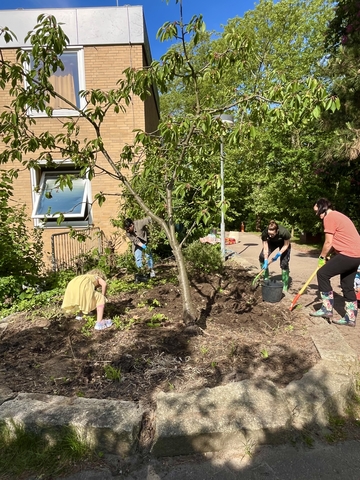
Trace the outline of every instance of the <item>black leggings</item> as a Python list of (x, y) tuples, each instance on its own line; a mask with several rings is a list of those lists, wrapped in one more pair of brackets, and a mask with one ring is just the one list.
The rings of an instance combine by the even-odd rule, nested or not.
[(356, 295), (354, 289), (354, 281), (357, 270), (360, 263), (360, 257), (351, 257), (340, 254), (337, 254), (330, 259), (324, 266), (319, 269), (317, 275), (319, 291), (322, 292), (328, 292), (332, 290), (330, 279), (336, 275), (340, 275), (340, 279), (341, 287), (345, 300), (351, 302), (356, 302)]
[[(291, 245), (289, 245), (286, 251), (281, 255), (280, 260), (280, 266), (282, 270), (289, 270), (289, 265), (291, 250)], [(268, 242), (269, 256), (270, 256), (272, 252), (279, 248), (279, 250), (283, 247), (284, 243), (281, 245)], [(263, 265), (264, 261), (264, 253), (262, 248), (259, 258), (260, 264)]]

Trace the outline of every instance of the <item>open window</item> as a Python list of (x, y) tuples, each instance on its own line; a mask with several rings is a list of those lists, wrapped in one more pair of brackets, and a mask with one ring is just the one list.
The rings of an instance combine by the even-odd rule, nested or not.
[[(63, 52), (61, 58), (65, 70), (57, 69), (49, 79), (50, 82), (53, 86), (55, 91), (68, 100), (78, 108), (81, 109), (85, 107), (85, 100), (79, 96), (79, 92), (85, 89), (85, 82), (84, 53), (82, 48), (70, 48)], [(77, 116), (78, 112), (62, 99), (57, 97), (51, 97), (49, 105), (53, 108), (53, 116)], [(44, 116), (46, 112), (31, 110), (30, 114), (34, 116)], [(31, 58), (29, 69), (33, 69), (34, 66)]]
[[(33, 195), (34, 204), (32, 215), (36, 225), (46, 228), (57, 228), (60, 226), (86, 227), (92, 224), (90, 204), (90, 181), (85, 177), (81, 177), (76, 169), (60, 170), (52, 170), (32, 171)], [(59, 185), (60, 176), (64, 177), (70, 174), (72, 181), (72, 187), (66, 186), (61, 189)], [(59, 225), (57, 222), (61, 213), (65, 218)]]

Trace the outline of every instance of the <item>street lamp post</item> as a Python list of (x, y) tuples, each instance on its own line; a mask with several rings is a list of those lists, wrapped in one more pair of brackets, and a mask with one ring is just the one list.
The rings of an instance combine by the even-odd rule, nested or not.
[[(221, 255), (223, 260), (225, 260), (225, 213), (224, 209), (225, 205), (224, 180), (224, 151), (223, 140), (221, 137), (220, 152), (220, 168), (221, 190), (221, 221), (220, 225), (221, 237)], [(234, 123), (234, 119), (232, 115), (227, 114), (223, 114), (219, 117), (222, 122), (227, 124), (231, 127)]]

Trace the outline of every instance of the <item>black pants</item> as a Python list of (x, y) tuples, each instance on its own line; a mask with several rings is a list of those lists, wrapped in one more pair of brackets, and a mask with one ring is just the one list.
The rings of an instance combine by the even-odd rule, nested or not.
[[(280, 266), (282, 270), (289, 270), (289, 265), (291, 250), (291, 245), (289, 245), (288, 249), (281, 255), (280, 260)], [(281, 245), (272, 243), (268, 241), (269, 257), (278, 247), (280, 251), (284, 244)], [(263, 265), (264, 261), (264, 252), (262, 248), (259, 258), (260, 264)]]
[(340, 275), (340, 282), (344, 297), (346, 301), (352, 302), (356, 302), (356, 295), (354, 289), (354, 281), (357, 270), (360, 263), (360, 257), (351, 257), (340, 254), (337, 254), (330, 259), (324, 266), (319, 269), (317, 275), (319, 291), (322, 292), (328, 292), (332, 290), (330, 279), (336, 275)]

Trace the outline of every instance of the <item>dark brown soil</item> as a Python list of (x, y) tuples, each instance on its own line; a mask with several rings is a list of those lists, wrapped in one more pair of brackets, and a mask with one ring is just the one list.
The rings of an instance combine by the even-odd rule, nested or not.
[[(61, 315), (57, 306), (45, 311), (12, 317), (7, 327), (0, 335), (0, 375), (5, 384), (16, 392), (34, 392), (70, 396), (75, 395), (96, 398), (109, 398), (150, 403), (159, 390), (181, 392), (219, 385), (251, 378), (272, 380), (276, 385), (283, 387), (293, 380), (301, 378), (319, 359), (303, 318), (300, 313), (289, 311), (283, 301), (274, 304), (263, 302), (260, 287), (254, 292), (251, 288), (252, 277), (240, 267), (230, 264), (223, 275), (214, 275), (192, 280), (192, 291), (195, 305), (201, 315), (200, 328), (186, 328), (182, 322), (182, 303), (178, 286), (168, 280), (175, 273), (166, 266), (157, 268), (157, 278), (140, 290), (109, 297), (106, 315), (114, 319), (114, 327), (98, 332), (86, 326), (86, 320), (80, 321)], [(120, 379), (113, 378), (121, 371)]]

